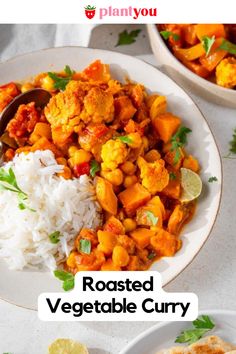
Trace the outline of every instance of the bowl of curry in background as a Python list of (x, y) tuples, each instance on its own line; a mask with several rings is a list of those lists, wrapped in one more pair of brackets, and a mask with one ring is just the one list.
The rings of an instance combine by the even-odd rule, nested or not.
[[(195, 31), (194, 24), (178, 25), (161, 25), (149, 24), (147, 27), (152, 49), (156, 58), (165, 71), (177, 82), (208, 100), (227, 107), (236, 108), (236, 44), (235, 25), (227, 25), (228, 27), (222, 24), (212, 25), (201, 25), (203, 28), (202, 42), (193, 32)], [(175, 46), (187, 31), (188, 35), (192, 30), (191, 37), (189, 40), (192, 44), (187, 44), (184, 38), (181, 44), (182, 47)], [(216, 69), (218, 65), (218, 71), (220, 78), (216, 79)], [(204, 44), (202, 47), (203, 37), (207, 42), (204, 51)], [(181, 54), (187, 55), (188, 59), (189, 53), (191, 60), (187, 60)], [(223, 47), (228, 50), (223, 51), (219, 48), (222, 44), (224, 42)], [(179, 54), (179, 49), (183, 53)], [(176, 52), (175, 48), (178, 48)]]

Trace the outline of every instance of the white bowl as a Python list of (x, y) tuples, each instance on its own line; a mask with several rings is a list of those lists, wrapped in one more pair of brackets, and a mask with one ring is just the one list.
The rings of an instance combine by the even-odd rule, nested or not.
[(155, 24), (148, 24), (147, 27), (152, 49), (154, 54), (166, 73), (167, 73), (180, 84), (187, 88), (191, 89), (203, 97), (207, 100), (232, 108), (236, 108), (236, 90), (224, 88), (203, 78), (202, 78), (195, 74), (181, 63), (172, 53), (169, 49), (166, 43), (161, 36)]
[[(65, 47), (43, 50), (20, 56), (0, 64), (0, 73), (1, 83), (12, 81), (20, 81), (25, 78), (29, 78), (43, 71), (61, 70), (66, 64), (70, 65), (73, 69), (80, 70), (84, 68), (92, 61), (99, 59), (111, 65), (112, 76), (123, 82), (127, 75), (135, 81), (143, 83), (150, 91), (161, 93), (167, 97), (168, 103), (168, 109), (183, 119), (183, 124), (192, 129), (191, 137), (189, 138), (188, 151), (199, 159), (202, 169), (201, 175), (204, 186), (194, 218), (189, 224), (185, 226), (181, 236), (183, 243), (182, 249), (173, 258), (164, 258), (153, 265), (153, 270), (157, 270), (162, 274), (163, 286), (173, 279), (192, 261), (203, 245), (210, 233), (216, 218), (219, 206), (221, 195), (222, 172), (220, 156), (213, 136), (207, 123), (202, 114), (187, 93), (167, 76), (152, 66), (136, 58), (118, 53), (94, 49), (74, 47)], [(36, 271), (9, 271), (3, 261), (0, 264), (0, 297), (10, 302), (29, 308), (36, 309), (38, 295), (43, 292), (60, 291), (61, 283), (50, 274)], [(219, 179), (217, 183), (207, 184), (209, 176), (215, 176)]]
[[(142, 333), (131, 342), (127, 347), (122, 350), (119, 354), (155, 354), (160, 350), (169, 348), (175, 346), (179, 346), (175, 342), (176, 337), (184, 330), (191, 328), (191, 322), (184, 321), (186, 322), (172, 322), (160, 323), (152, 327), (146, 331)], [(216, 326), (209, 334), (220, 336), (224, 340), (228, 342), (236, 345), (236, 311), (216, 310), (206, 310), (198, 313), (204, 315), (209, 315), (213, 320)]]

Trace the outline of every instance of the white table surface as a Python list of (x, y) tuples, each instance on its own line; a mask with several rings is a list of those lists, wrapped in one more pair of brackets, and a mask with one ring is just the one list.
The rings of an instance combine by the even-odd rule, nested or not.
[[(210, 237), (198, 256), (180, 275), (165, 288), (166, 291), (188, 291), (195, 292), (199, 298), (200, 309), (236, 309), (236, 236), (235, 232), (236, 228), (236, 182), (235, 178), (236, 166), (236, 160), (223, 159), (224, 180), (223, 195), (220, 211), (215, 225)], [(71, 337), (87, 344), (90, 349), (90, 354), (116, 354), (133, 338), (141, 332), (154, 324), (149, 322), (119, 323), (45, 323), (38, 320), (36, 312), (23, 309), (7, 303), (0, 301), (0, 353), (7, 352), (14, 354), (46, 354), (48, 344), (58, 337)], [(215, 136), (222, 156), (228, 152), (228, 144), (231, 139), (233, 130), (236, 126), (236, 110), (224, 108), (207, 102), (202, 98), (195, 96), (193, 92), (189, 92), (206, 117)], [(158, 64), (153, 56), (149, 54), (151, 48), (147, 45), (144, 52), (148, 53), (140, 57), (153, 64)], [(141, 52), (140, 46), (136, 45), (133, 53), (131, 47), (121, 48), (122, 52), (137, 54)], [(102, 42), (97, 43), (97, 47), (105, 47), (109, 49), (109, 44), (105, 38)], [(121, 25), (115, 29), (111, 25), (108, 30), (113, 33), (120, 30)], [(108, 29), (104, 28), (105, 34)]]

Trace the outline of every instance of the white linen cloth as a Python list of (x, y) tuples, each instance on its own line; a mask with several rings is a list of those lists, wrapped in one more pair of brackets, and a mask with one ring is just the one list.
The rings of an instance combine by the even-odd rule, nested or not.
[(45, 48), (63, 46), (87, 46), (89, 42), (91, 31), (95, 25), (88, 25), (70, 24), (66, 25), (42, 24), (0, 24), (0, 61), (6, 60), (17, 55)]

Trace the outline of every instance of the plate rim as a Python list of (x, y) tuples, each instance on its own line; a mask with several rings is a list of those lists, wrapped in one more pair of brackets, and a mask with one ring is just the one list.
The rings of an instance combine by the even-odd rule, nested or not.
[[(178, 84), (173, 78), (169, 76), (154, 65), (149, 63), (144, 60), (137, 57), (115, 51), (107, 50), (103, 49), (86, 47), (80, 46), (65, 46), (49, 47), (40, 49), (17, 55), (4, 61), (0, 62), (0, 67), (7, 63), (13, 63), (19, 59), (22, 59), (26, 58), (30, 55), (38, 54), (44, 52), (48, 52), (56, 50), (68, 50), (72, 49), (81, 50), (87, 50), (91, 52), (96, 51), (106, 54), (107, 53), (116, 55), (131, 59), (136, 61), (140, 63), (151, 67), (157, 71), (162, 75), (175, 84), (179, 89), (183, 91), (190, 101), (195, 107), (205, 123), (213, 139), (216, 148), (216, 152), (218, 156), (220, 171), (220, 179), (221, 177), (220, 186), (218, 200), (218, 205), (212, 221), (211, 227), (204, 241), (197, 250), (191, 260), (174, 276), (163, 284), (163, 287), (166, 286), (177, 278), (195, 259), (209, 238), (216, 222), (220, 207), (222, 199), (223, 183), (223, 168), (222, 159), (218, 145), (215, 136), (212, 131), (205, 116), (202, 111), (194, 100), (189, 94), (183, 86)], [(4, 301), (8, 303), (19, 307), (35, 311), (38, 309), (32, 307), (18, 304), (10, 300), (3, 298), (0, 294), (0, 300)]]
[[(157, 331), (161, 328), (167, 327), (169, 325), (178, 321), (162, 321), (142, 332), (132, 340), (131, 341), (128, 345), (121, 350), (118, 354), (128, 354), (128, 351), (132, 349), (133, 346), (140, 342), (144, 338), (149, 335)], [(207, 310), (201, 310), (198, 312), (198, 316), (205, 315), (205, 314), (210, 315), (231, 315), (236, 317), (236, 310), (232, 310), (214, 309), (211, 309)]]

